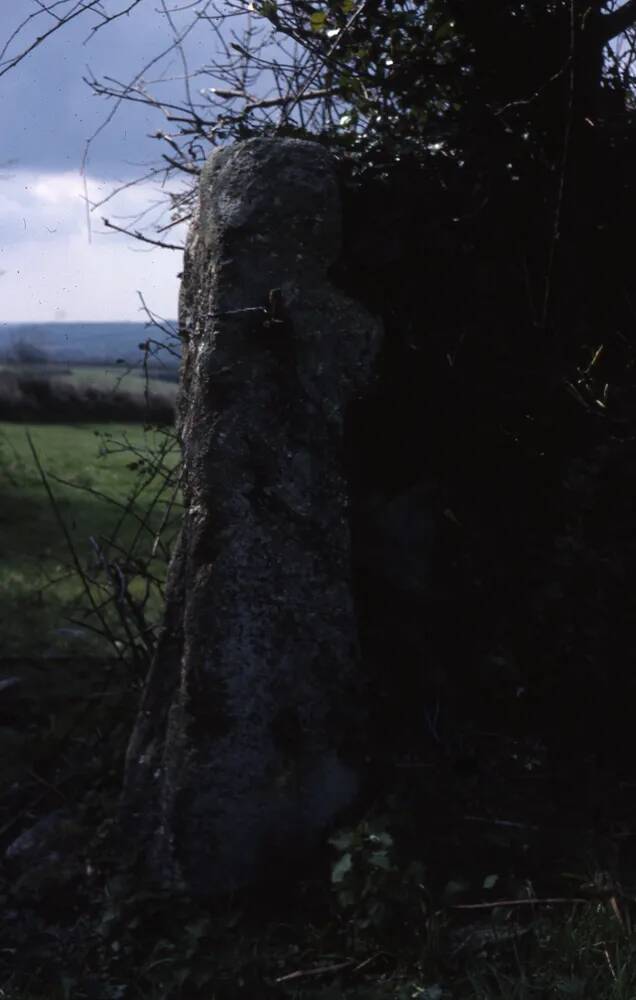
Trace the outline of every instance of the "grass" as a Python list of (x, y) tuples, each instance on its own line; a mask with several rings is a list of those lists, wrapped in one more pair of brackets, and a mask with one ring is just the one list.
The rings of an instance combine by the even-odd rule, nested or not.
[(582, 905), (574, 905), (560, 915), (548, 910), (536, 918), (527, 944), (520, 942), (505, 955), (485, 955), (468, 970), (466, 977), (466, 995), (478, 1000), (530, 1000), (534, 998), (573, 997), (582, 1000), (633, 1000), (636, 996), (636, 939), (621, 916), (606, 903), (592, 902)]
[[(596, 901), (559, 908), (538, 904), (518, 927), (514, 907), (494, 912), (479, 921), (479, 927), (495, 931), (468, 955), (458, 956), (451, 942), (461, 917), (447, 910), (437, 912), (434, 923), (420, 918), (423, 928), (419, 950), (413, 950), (411, 928), (407, 930), (404, 946), (394, 939), (390, 944), (358, 934), (356, 948), (351, 947), (347, 923), (325, 909), (317, 920), (312, 919), (312, 900), (300, 898), (285, 911), (277, 900), (263, 901), (259, 917), (238, 897), (210, 912), (176, 895), (163, 898), (137, 890), (130, 882), (118, 916), (102, 942), (107, 952), (111, 939), (118, 943), (111, 973), (104, 970), (100, 979), (103, 989), (112, 975), (112, 994), (106, 990), (98, 996), (123, 995), (139, 1000), (206, 1000), (258, 996), (281, 1000), (564, 1000), (633, 1000), (636, 996), (636, 940), (606, 904)], [(84, 977), (69, 970), (67, 982), (75, 988), (70, 996), (84, 997)], [(54, 1000), (70, 995), (51, 980), (48, 991), (33, 995)], [(26, 1000), (29, 995), (16, 989), (11, 1000)], [(314, 890), (324, 897), (325, 886)]]
[[(104, 653), (104, 640), (75, 623), (87, 613), (87, 599), (63, 533), (35, 463), (27, 438), (28, 430), (55, 499), (56, 505), (82, 566), (97, 571), (97, 547), (115, 536), (115, 542), (124, 552), (134, 545), (134, 555), (146, 554), (162, 524), (168, 495), (157, 498), (161, 469), (167, 473), (176, 465), (178, 455), (174, 449), (162, 456), (166, 436), (134, 424), (128, 427), (69, 425), (38, 425), (27, 429), (23, 424), (0, 423), (0, 603), (4, 621), (2, 647), (3, 657), (68, 655), (74, 651)], [(165, 565), (165, 553), (175, 521), (165, 526), (152, 569), (161, 574)], [(86, 626), (97, 624), (86, 618)]]

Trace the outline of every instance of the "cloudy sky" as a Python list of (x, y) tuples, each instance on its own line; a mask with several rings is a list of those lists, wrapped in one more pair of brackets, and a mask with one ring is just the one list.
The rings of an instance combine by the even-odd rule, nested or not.
[[(137, 290), (141, 291), (151, 310), (166, 318), (175, 318), (181, 252), (149, 248), (105, 229), (101, 215), (120, 225), (162, 197), (159, 182), (127, 188), (117, 199), (92, 213), (89, 234), (81, 166), (86, 140), (100, 127), (113, 105), (92, 93), (82, 79), (89, 71), (99, 78), (106, 75), (127, 83), (146, 63), (170, 44), (172, 33), (155, 0), (143, 0), (134, 11), (86, 39), (99, 18), (89, 11), (50, 37), (17, 66), (0, 78), (0, 323), (24, 321), (143, 320)], [(105, 197), (115, 186), (138, 177), (159, 160), (163, 144), (146, 136), (167, 126), (160, 112), (125, 103), (92, 143), (87, 168), (88, 195), (93, 202)], [(168, 78), (161, 86), (164, 99), (182, 97), (182, 67), (174, 53), (146, 71), (146, 81)], [(23, 18), (39, 9), (37, 0), (7, 0), (0, 4), (0, 50)], [(42, 14), (27, 25), (0, 59), (12, 56), (54, 23), (51, 14)], [(187, 41), (194, 65), (204, 64), (212, 38), (210, 32), (196, 29)], [(104, 0), (103, 9), (110, 11), (128, 6), (125, 0)], [(185, 233), (173, 228), (166, 237), (170, 242), (181, 243)], [(57, 11), (72, 9), (73, 0), (59, 0)]]

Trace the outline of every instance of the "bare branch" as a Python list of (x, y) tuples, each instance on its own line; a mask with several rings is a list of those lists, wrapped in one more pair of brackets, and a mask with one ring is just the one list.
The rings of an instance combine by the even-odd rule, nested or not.
[(173, 167), (184, 172), (198, 177), (201, 171), (200, 168), (195, 165), (187, 163), (182, 163), (169, 156), (166, 154), (162, 154), (162, 158)]
[[(158, 317), (148, 306), (141, 291), (137, 290), (137, 294), (141, 302), (142, 309), (145, 313), (148, 319), (148, 325), (160, 329), (168, 338), (178, 340), (180, 339), (178, 331), (171, 322), (162, 317)], [(166, 343), (162, 345), (167, 351), (180, 359), (180, 354), (176, 352)]]
[(156, 228), (158, 233), (164, 232), (172, 228), (177, 225), (187, 222), (191, 219), (191, 215), (190, 214), (174, 219), (169, 223), (163, 226)]
[[(86, 143), (82, 159), (82, 174), (86, 169), (90, 149), (93, 142), (112, 120), (122, 102), (149, 69), (175, 49), (176, 42), (174, 40), (169, 46), (146, 63), (126, 88), (125, 92), (116, 99), (113, 107), (107, 116), (89, 138)], [(196, 17), (181, 33), (178, 37), (179, 44), (187, 37), (198, 23), (198, 19)], [(212, 0), (208, 0), (204, 5), (204, 12), (211, 4)]]
[(625, 4), (619, 8), (608, 14), (603, 15), (600, 20), (600, 30), (602, 39), (606, 43), (624, 33), (636, 24), (636, 0), (628, 0)]
[(281, 107), (288, 104), (306, 101), (317, 101), (336, 96), (341, 96), (341, 90), (337, 88), (322, 88), (297, 94), (284, 94), (278, 97), (258, 99), (252, 98), (245, 94), (238, 94), (234, 92), (218, 90), (210, 88), (214, 95), (223, 98), (233, 98), (239, 96), (247, 102), (243, 113), (246, 114), (254, 110), (268, 108)]
[(95, 202), (89, 202), (91, 211), (101, 207), (124, 190), (142, 183), (159, 175), (166, 173), (166, 168), (162, 167), (157, 167), (147, 172), (146, 174), (134, 179), (120, 184), (112, 190), (102, 199)]
[(105, 19), (100, 23), (92, 28), (84, 43), (85, 44), (102, 28), (107, 24), (111, 23), (121, 17), (126, 16), (143, 1), (141, 0), (131, 0), (129, 6), (111, 15), (102, 15)]
[[(39, 35), (19, 53), (12, 58), (0, 63), (0, 78), (16, 66), (48, 38), (77, 17), (101, 4), (101, 0), (89, 0), (89, 2), (80, 4), (76, 9), (60, 17), (54, 14), (55, 24), (48, 30)], [(44, 7), (39, 11), (33, 13), (23, 20), (10, 36), (0, 52), (0, 61), (11, 43), (31, 20), (43, 13), (52, 13), (49, 8)], [(53, 3), (52, 7), (58, 5)]]
[(166, 249), (178, 250), (183, 251), (186, 247), (183, 245), (175, 245), (155, 240), (145, 236), (140, 232), (136, 230), (133, 231), (116, 225), (112, 223), (106, 218), (102, 218), (103, 224), (108, 228), (145, 243), (157, 246)]

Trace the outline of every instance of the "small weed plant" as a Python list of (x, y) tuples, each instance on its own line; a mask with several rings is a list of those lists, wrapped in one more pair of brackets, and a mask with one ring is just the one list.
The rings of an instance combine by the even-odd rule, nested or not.
[(340, 831), (329, 840), (338, 855), (331, 868), (331, 882), (339, 912), (346, 918), (354, 946), (357, 934), (386, 940), (397, 934), (403, 940), (407, 937), (420, 937), (426, 923), (428, 908), (427, 892), (424, 885), (425, 869), (420, 860), (409, 860), (403, 864), (393, 835), (388, 829), (389, 824), (386, 817), (380, 816), (375, 819), (366, 819), (353, 828)]

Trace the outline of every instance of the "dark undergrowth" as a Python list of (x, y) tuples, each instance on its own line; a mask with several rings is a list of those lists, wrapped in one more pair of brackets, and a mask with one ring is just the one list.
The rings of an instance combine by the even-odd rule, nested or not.
[(0, 827), (4, 857), (0, 887), (3, 910), (3, 940), (0, 955), (0, 995), (19, 1000), (66, 998), (220, 998), (243, 997), (488, 998), (575, 997), (611, 1000), (636, 996), (636, 941), (631, 930), (632, 880), (636, 883), (636, 810), (630, 808), (633, 781), (602, 776), (603, 816), (581, 777), (593, 764), (584, 759), (566, 773), (553, 774), (542, 743), (465, 730), (456, 734), (453, 744), (416, 758), (372, 761), (379, 789), (366, 814), (337, 831), (301, 881), (238, 894), (209, 904), (158, 893), (142, 882), (118, 841), (114, 820), (126, 742), (140, 685), (122, 662), (57, 660), (46, 663), (4, 663), (0, 723), (4, 732), (21, 720), (12, 758), (4, 756)]

